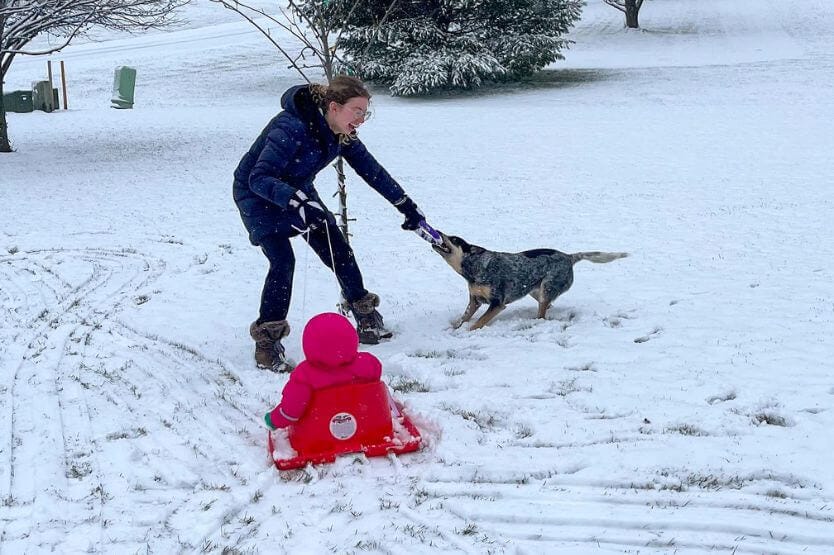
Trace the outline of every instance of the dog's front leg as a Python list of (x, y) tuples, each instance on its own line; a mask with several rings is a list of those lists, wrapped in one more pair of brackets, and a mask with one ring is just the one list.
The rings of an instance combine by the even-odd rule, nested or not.
[(481, 328), (488, 324), (493, 318), (503, 311), (506, 306), (496, 301), (490, 303), (489, 307), (485, 313), (470, 327), (470, 332)]
[(470, 296), (469, 303), (461, 317), (452, 323), (454, 329), (458, 329), (462, 324), (469, 321), (481, 305), (482, 303), (479, 299), (473, 296)]

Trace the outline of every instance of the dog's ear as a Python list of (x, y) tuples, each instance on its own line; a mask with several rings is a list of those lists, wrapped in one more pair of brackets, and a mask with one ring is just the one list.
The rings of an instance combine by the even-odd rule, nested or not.
[(487, 250), (482, 247), (475, 245), (468, 244), (467, 247), (466, 252), (469, 254), (474, 255), (478, 255), (483, 254)]

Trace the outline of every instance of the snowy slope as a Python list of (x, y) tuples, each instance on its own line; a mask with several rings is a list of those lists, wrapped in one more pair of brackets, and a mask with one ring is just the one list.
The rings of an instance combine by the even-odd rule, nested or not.
[[(374, 98), (375, 117), (361, 131), (364, 141), (442, 230), (495, 250), (535, 249), (630, 251), (631, 257), (607, 265), (577, 264), (575, 284), (540, 322), (530, 298), (512, 305), (483, 331), (450, 330), (449, 324), (466, 306), (465, 283), (416, 237), (399, 230), (400, 217), (352, 174), (349, 200), (355, 216), (353, 243), (369, 288), (379, 294), (396, 339), (369, 349), (384, 362), (385, 379), (418, 415), (431, 444), (425, 451), (396, 460), (348, 458), (318, 470), (279, 475), (267, 461), (260, 417), (276, 401), (286, 378), (256, 370), (247, 326), (255, 316), (266, 259), (248, 243), (231, 199), (231, 171), (277, 106), (279, 94), (299, 79), (256, 32), (207, 1), (191, 7), (193, 23), (174, 32), (80, 44), (53, 58), (67, 60), (70, 111), (8, 115), (16, 152), (0, 161), (0, 552), (210, 552), (551, 553), (831, 553), (834, 549), (833, 411), (834, 258), (832, 189), (834, 5), (824, 0), (651, 1), (642, 8), (643, 31), (625, 31), (619, 11), (592, 0), (586, 8), (567, 60), (522, 85), (429, 99)], [(334, 280), (299, 241), (289, 354), (301, 358), (300, 331), (309, 316), (333, 308), (338, 295)], [(114, 66), (131, 64), (139, 70), (134, 111), (108, 108)], [(5, 89), (23, 88), (46, 71), (42, 59), (16, 61)], [(333, 177), (325, 171), (317, 181), (323, 194), (333, 191)]]

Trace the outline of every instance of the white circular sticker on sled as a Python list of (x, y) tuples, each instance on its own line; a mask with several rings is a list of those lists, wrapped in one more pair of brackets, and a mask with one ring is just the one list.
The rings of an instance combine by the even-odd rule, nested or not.
[(357, 423), (355, 417), (349, 413), (342, 412), (334, 415), (330, 420), (329, 429), (332, 435), (339, 440), (346, 440), (352, 437), (357, 432)]

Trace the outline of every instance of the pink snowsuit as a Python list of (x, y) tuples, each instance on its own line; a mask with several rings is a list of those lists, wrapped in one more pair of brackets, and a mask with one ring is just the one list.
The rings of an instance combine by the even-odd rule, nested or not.
[(307, 406), (316, 390), (340, 385), (379, 381), (381, 376), (381, 362), (370, 353), (358, 352), (359, 341), (356, 330), (348, 319), (336, 313), (323, 313), (312, 318), (305, 327), (302, 338), (302, 345), (306, 358), (292, 371), (288, 382), (283, 389), (281, 402), (265, 415), (265, 423), (272, 429), (286, 427), (300, 419), (304, 414)]

